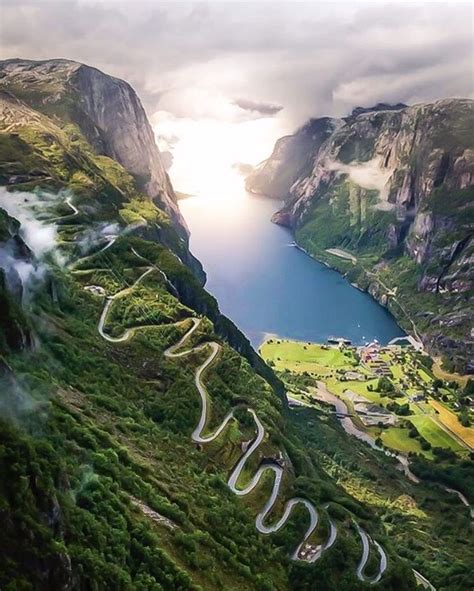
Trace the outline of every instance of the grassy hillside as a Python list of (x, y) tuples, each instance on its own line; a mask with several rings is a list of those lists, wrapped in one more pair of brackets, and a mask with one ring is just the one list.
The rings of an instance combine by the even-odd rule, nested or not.
[[(55, 88), (20, 91), (21, 102), (10, 94), (0, 96), (0, 177), (5, 204), (17, 202), (18, 223), (0, 208), (0, 253), (9, 253), (8, 272), (0, 276), (0, 462), (1, 480), (0, 587), (8, 591), (63, 589), (275, 591), (320, 589), (344, 591), (362, 591), (370, 586), (355, 577), (363, 548), (354, 526), (358, 522), (388, 553), (387, 569), (378, 588), (390, 591), (414, 590), (413, 566), (433, 578), (441, 590), (462, 590), (469, 574), (469, 554), (461, 542), (468, 534), (469, 520), (456, 501), (440, 495), (436, 486), (413, 487), (387, 458), (345, 438), (336, 421), (317, 410), (288, 411), (279, 381), (230, 321), (220, 315), (216, 301), (202, 288), (202, 277), (170, 218), (142, 193), (139, 182), (115, 161), (96, 152), (79, 125), (61, 117), (60, 104), (50, 114), (44, 101)], [(254, 519), (267, 500), (274, 484), (268, 471), (251, 494), (239, 497), (227, 487), (228, 478), (256, 430), (247, 408), (255, 410), (265, 430), (264, 439), (243, 470), (239, 485), (248, 484), (261, 463), (279, 460), (284, 467), (281, 493), (268, 521), (275, 524), (283, 512), (285, 501), (299, 494), (320, 509), (320, 522), (310, 541), (316, 545), (326, 539), (332, 518), (338, 529), (337, 541), (314, 565), (290, 558), (309, 525), (309, 514), (299, 505), (284, 527), (271, 536), (257, 533)], [(209, 394), (210, 413), (204, 433), (212, 433), (232, 408), (235, 418), (210, 444), (193, 443), (191, 436), (201, 414), (195, 371), (207, 358), (209, 345), (181, 358), (166, 358), (165, 351), (189, 331), (195, 317), (201, 320), (188, 345), (218, 344), (218, 355), (202, 376)], [(55, 232), (55, 241), (46, 251), (26, 250), (32, 217)], [(368, 577), (377, 573), (377, 555), (371, 548), (366, 569)], [(22, 290), (14, 289), (27, 264), (33, 280), (25, 279)]]
[[(79, 262), (70, 272), (53, 266), (50, 272), (55, 296), (47, 289), (38, 294), (27, 314), (35, 320), (35, 338), (40, 346), (22, 353), (8, 353), (3, 377), (4, 407), (8, 409), (1, 424), (3, 485), (2, 584), (5, 588), (46, 589), (64, 584), (78, 576), (84, 585), (97, 588), (152, 589), (278, 589), (300, 588), (288, 556), (308, 522), (305, 513), (296, 513), (282, 533), (268, 539), (255, 533), (254, 517), (269, 492), (269, 482), (241, 501), (227, 490), (226, 476), (240, 454), (240, 442), (252, 437), (253, 429), (244, 416), (205, 449), (197, 449), (189, 438), (199, 416), (199, 399), (195, 390), (193, 369), (200, 360), (170, 361), (163, 357), (164, 348), (177, 341), (185, 329), (170, 324), (196, 314), (174, 297), (160, 273), (154, 273), (116, 302), (106, 331), (119, 336), (127, 327), (158, 325), (141, 331), (127, 343), (108, 344), (98, 335), (97, 326), (104, 300), (83, 288), (92, 284), (112, 294), (132, 283), (144, 270), (131, 248), (165, 271), (171, 281), (180, 273), (181, 264), (162, 246), (131, 234), (123, 236), (106, 251)], [(254, 373), (247, 361), (223, 342), (223, 353), (206, 379), (212, 398), (211, 430), (237, 401), (255, 407), (270, 433), (261, 453), (270, 457), (286, 446), (294, 473), (285, 486), (286, 497), (298, 492), (297, 475), (325, 481), (334, 493), (335, 506), (354, 502), (319, 468), (306, 461), (300, 447), (286, 440), (282, 403), (270, 387)], [(354, 573), (360, 550), (351, 531), (338, 542), (339, 551), (344, 557), (346, 588), (357, 589)], [(395, 590), (401, 572), (409, 573), (393, 555), (384, 583)], [(209, 320), (194, 337), (196, 343), (218, 338)], [(59, 234), (84, 225), (79, 216), (62, 225)], [(305, 576), (317, 581), (321, 569), (309, 566)], [(308, 496), (316, 503), (327, 498), (308, 491)], [(367, 528), (382, 537), (382, 530), (368, 521)], [(339, 576), (326, 573), (334, 589)], [(74, 249), (74, 245), (63, 245), (63, 251)], [(342, 513), (343, 523), (351, 514)], [(367, 515), (361, 505), (357, 512)]]

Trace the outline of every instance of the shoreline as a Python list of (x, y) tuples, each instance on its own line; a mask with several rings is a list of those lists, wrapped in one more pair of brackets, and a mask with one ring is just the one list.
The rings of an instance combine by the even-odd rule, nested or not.
[[(347, 278), (347, 273), (342, 272), (341, 270), (327, 262), (318, 258), (300, 245), (294, 240), (292, 245), (314, 261), (336, 272), (346, 280), (353, 287), (359, 291), (367, 295), (389, 313), (393, 318), (397, 325), (406, 337), (416, 338), (416, 335), (413, 335), (400, 325), (399, 320), (389, 308), (371, 294), (368, 290), (363, 288), (357, 284), (349, 281)], [(292, 231), (293, 239), (294, 237), (293, 233)], [(403, 336), (399, 338), (404, 338)]]

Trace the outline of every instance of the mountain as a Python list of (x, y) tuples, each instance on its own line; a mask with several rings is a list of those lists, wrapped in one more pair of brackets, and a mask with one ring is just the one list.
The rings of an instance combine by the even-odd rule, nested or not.
[(367, 290), (392, 311), (403, 327), (422, 339), (430, 352), (444, 356), (445, 364), (451, 369), (473, 371), (472, 305), (474, 240), (473, 234), (474, 178), (474, 101), (465, 99), (447, 99), (428, 104), (390, 106), (382, 104), (370, 109), (358, 108), (344, 119), (324, 118), (312, 120), (293, 135), (278, 141), (272, 154), (246, 181), (250, 191), (284, 199), (284, 207), (274, 216), (274, 220), (294, 229), (297, 242), (311, 254), (346, 273), (351, 281)]
[(179, 226), (182, 234), (186, 234), (186, 227), (177, 205), (175, 195), (159, 153), (156, 148), (153, 131), (140, 101), (132, 87), (124, 81), (105, 74), (95, 68), (76, 62), (64, 59), (41, 61), (13, 59), (1, 62), (0, 81), (2, 89), (9, 91), (38, 111), (52, 118), (70, 122), (79, 126), (83, 135), (96, 153), (110, 157), (122, 165), (134, 178), (138, 187), (157, 202)]
[(311, 166), (314, 148), (329, 138), (336, 128), (337, 121), (330, 118), (322, 118), (311, 120), (293, 135), (283, 137), (278, 140), (269, 159), (258, 165), (252, 173), (246, 177), (246, 188), (251, 192), (257, 194), (263, 194), (276, 199), (284, 199), (288, 196), (290, 187), (296, 179), (304, 175)]
[[(153, 171), (145, 183), (135, 162), (156, 163), (160, 156), (154, 142), (139, 143), (135, 134), (139, 104), (128, 85), (82, 65), (61, 60), (39, 63), (10, 60), (0, 63), (0, 517), (0, 588), (6, 589), (82, 591), (94, 589), (144, 590), (309, 591), (315, 587), (341, 591), (363, 591), (371, 581), (374, 589), (407, 591), (415, 589), (413, 567), (446, 589), (461, 589), (469, 579), (468, 517), (457, 502), (436, 485), (408, 481), (395, 460), (345, 436), (337, 418), (321, 407), (288, 410), (282, 384), (232, 323), (220, 314), (216, 300), (204, 290), (202, 268), (189, 252), (181, 219), (172, 205), (173, 193), (166, 178)], [(468, 462), (450, 464), (447, 482), (470, 494)], [(118, 135), (137, 155), (129, 161)], [(163, 182), (159, 196), (151, 180)], [(94, 82), (80, 84), (82, 75)]]

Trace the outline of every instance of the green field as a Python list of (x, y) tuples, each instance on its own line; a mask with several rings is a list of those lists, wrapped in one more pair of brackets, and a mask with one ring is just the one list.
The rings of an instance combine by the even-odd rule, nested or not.
[(428, 416), (420, 414), (409, 417), (410, 421), (417, 429), (422, 437), (428, 441), (433, 447), (440, 447), (449, 448), (456, 452), (463, 451), (463, 449), (459, 443), (447, 433)]
[(262, 344), (260, 351), (261, 356), (268, 362), (274, 362), (276, 369), (282, 369), (287, 368), (293, 371), (304, 372), (302, 371), (327, 373), (328, 368), (344, 368), (351, 369), (355, 363), (355, 360), (351, 354), (346, 355), (336, 347), (329, 347), (317, 344), (309, 344), (304, 342), (283, 340), (271, 339)]
[(422, 369), (419, 369), (418, 372), (419, 375), (425, 383), (430, 384), (432, 381), (431, 377)]
[(377, 383), (378, 379), (371, 379), (366, 382), (356, 381), (340, 381), (334, 378), (330, 378), (327, 382), (328, 389), (338, 395), (342, 395), (345, 390), (350, 390), (377, 404), (383, 402), (380, 393), (374, 391), (370, 391), (366, 388), (370, 383), (374, 388)]
[[(306, 373), (314, 380), (321, 380), (325, 382), (328, 389), (345, 401), (349, 408), (354, 412), (354, 404), (347, 395), (347, 389), (373, 403), (385, 407), (392, 400), (388, 394), (376, 391), (378, 378), (372, 378), (365, 381), (344, 381), (341, 370), (351, 370), (367, 375), (367, 369), (361, 365), (356, 365), (356, 359), (350, 350), (341, 350), (335, 346), (331, 346), (272, 338), (265, 342), (260, 349), (261, 356), (279, 371), (288, 371), (298, 374)], [(396, 401), (399, 406), (408, 402), (412, 414), (407, 417), (418, 430), (420, 436), (434, 447), (443, 447), (459, 453), (464, 451), (460, 443), (431, 418), (433, 410), (429, 403), (420, 401), (416, 403), (409, 401), (408, 397), (418, 394), (423, 390), (423, 383), (427, 386), (432, 382), (431, 375), (421, 367), (414, 371), (411, 356), (407, 364), (401, 362), (397, 355), (385, 350), (379, 355), (390, 367), (392, 374), (392, 382), (399, 391)], [(420, 438), (410, 438), (408, 427), (398, 425), (386, 429), (372, 428), (367, 429), (375, 436), (379, 436), (385, 446), (403, 453), (414, 452), (432, 460), (433, 456), (432, 450), (422, 450)], [(449, 417), (458, 429), (462, 428), (456, 416), (452, 413)], [(449, 411), (439, 404), (438, 412), (442, 413), (441, 421)], [(400, 384), (408, 376), (408, 387), (404, 387)], [(355, 417), (356, 422), (364, 428), (359, 418)], [(414, 373), (416, 377), (409, 378)], [(463, 428), (468, 432), (472, 430)]]
[(398, 427), (391, 427), (390, 429), (382, 431), (380, 435), (382, 441), (385, 446), (404, 453), (414, 452), (415, 453), (420, 453), (428, 457), (432, 458), (432, 453), (422, 450), (420, 443), (417, 439), (409, 437), (407, 429)]
[(399, 364), (393, 364), (390, 369), (395, 380), (400, 380), (402, 379), (404, 374), (403, 369), (403, 367)]

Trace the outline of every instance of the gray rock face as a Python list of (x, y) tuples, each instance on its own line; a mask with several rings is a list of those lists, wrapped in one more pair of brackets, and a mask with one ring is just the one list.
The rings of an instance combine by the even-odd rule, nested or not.
[[(461, 322), (442, 321), (452, 307), (456, 318), (462, 318), (466, 327), (473, 318), (472, 294), (474, 289), (473, 209), (474, 205), (474, 101), (466, 99), (444, 99), (433, 103), (410, 106), (400, 105), (378, 105), (372, 109), (355, 109), (349, 117), (339, 120), (322, 119), (313, 121), (307, 126), (326, 128), (326, 134), (321, 134), (311, 143), (304, 128), (277, 142), (274, 152), (247, 181), (249, 190), (284, 198), (285, 206), (272, 217), (275, 222), (292, 227), (302, 245), (316, 255), (329, 247), (344, 247), (358, 255), (377, 255), (388, 271), (397, 259), (405, 256), (414, 263), (418, 291), (435, 294), (438, 299), (429, 304), (439, 308), (426, 332), (434, 335), (430, 342), (436, 352), (446, 343), (456, 341), (456, 349), (472, 350), (472, 342)], [(370, 290), (377, 299), (382, 299), (382, 291), (370, 279)]]
[(54, 114), (56, 104), (64, 117), (64, 104), (68, 105), (67, 116), (78, 124), (85, 136), (98, 152), (116, 160), (135, 177), (140, 188), (161, 206), (177, 224), (183, 235), (187, 234), (186, 225), (179, 211), (176, 198), (156, 145), (152, 129), (140, 100), (131, 86), (127, 83), (86, 65), (67, 60), (32, 61), (15, 59), (0, 62), (0, 85), (7, 89), (14, 88), (16, 95), (39, 110)]
[(321, 146), (342, 123), (341, 120), (330, 118), (312, 119), (293, 135), (280, 138), (276, 143), (271, 157), (260, 164), (246, 179), (246, 187), (248, 191), (257, 194), (261, 194), (278, 199), (286, 199), (294, 183), (311, 172), (311, 167)]
[[(342, 174), (347, 173), (343, 166), (373, 162), (373, 173), (387, 176), (383, 194), (387, 210), (391, 205), (396, 211), (398, 220), (402, 222), (422, 211), (424, 203), (438, 186), (453, 192), (474, 185), (474, 144), (473, 138), (474, 102), (470, 100), (446, 99), (432, 104), (422, 104), (397, 110), (377, 111), (366, 111), (334, 124), (334, 131), (311, 155), (311, 168), (292, 185), (286, 195), (287, 205), (285, 209), (291, 214), (295, 227), (301, 223), (312, 202), (320, 197), (322, 192)], [(277, 161), (279, 169), (294, 165), (292, 161), (282, 163), (280, 157)], [(271, 170), (276, 166), (271, 157), (264, 165)], [(252, 190), (252, 178), (248, 183)], [(292, 141), (302, 132), (297, 132)]]

